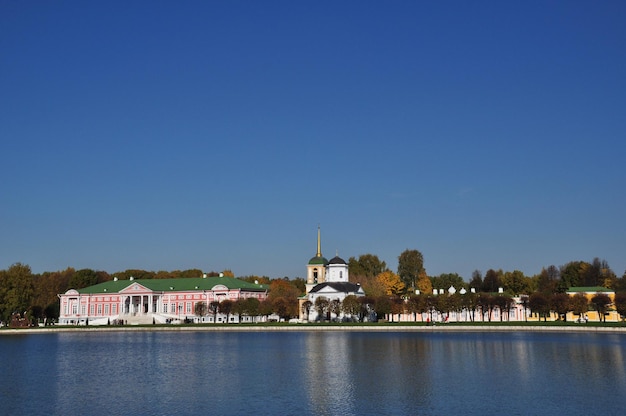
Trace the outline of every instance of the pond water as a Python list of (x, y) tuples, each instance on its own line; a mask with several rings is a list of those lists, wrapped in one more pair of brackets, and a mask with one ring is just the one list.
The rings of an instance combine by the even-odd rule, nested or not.
[(305, 415), (553, 415), (622, 414), (626, 406), (626, 335), (616, 334), (501, 332), (473, 333), (345, 332), (80, 332), (0, 336), (0, 394), (2, 415)]

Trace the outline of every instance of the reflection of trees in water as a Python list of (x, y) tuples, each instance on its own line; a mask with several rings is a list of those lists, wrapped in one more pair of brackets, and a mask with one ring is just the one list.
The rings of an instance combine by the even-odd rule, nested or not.
[(417, 344), (415, 339), (408, 339), (401, 334), (353, 333), (335, 333), (322, 332), (307, 334), (306, 351), (306, 387), (309, 393), (310, 405), (315, 414), (356, 414), (356, 409), (367, 409), (373, 414), (410, 414), (415, 411), (415, 403), (421, 403), (425, 406), (428, 400), (430, 384), (424, 377), (428, 366), (425, 353)]
[(304, 384), (309, 396), (310, 406), (314, 414), (342, 414), (347, 415), (354, 414), (354, 387), (352, 382), (353, 378), (350, 367), (350, 354), (347, 334), (320, 332), (306, 334), (305, 352), (304, 356), (306, 361), (303, 365), (307, 368), (305, 372), (307, 378)]

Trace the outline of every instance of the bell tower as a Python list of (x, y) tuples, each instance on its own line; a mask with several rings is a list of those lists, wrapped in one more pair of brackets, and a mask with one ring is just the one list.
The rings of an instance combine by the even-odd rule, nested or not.
[(306, 293), (308, 294), (311, 289), (317, 284), (322, 283), (326, 281), (326, 267), (328, 263), (327, 259), (323, 257), (321, 250), (321, 233), (320, 228), (318, 225), (317, 240), (317, 248), (316, 255), (308, 261), (307, 270)]

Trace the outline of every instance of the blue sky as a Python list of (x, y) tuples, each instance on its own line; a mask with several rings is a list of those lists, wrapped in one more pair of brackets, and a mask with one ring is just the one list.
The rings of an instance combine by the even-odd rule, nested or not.
[(156, 1), (108, 2), (3, 0), (0, 11), (0, 269), (21, 261), (37, 272), (86, 268), (115, 272), (127, 269), (164, 270), (199, 268), (206, 271), (232, 269), (236, 275), (304, 276), (307, 260), (315, 254), (317, 226), (321, 225), (324, 256), (375, 254), (395, 270), (399, 253), (408, 248), (422, 251), (428, 274), (459, 273), (468, 281), (473, 270), (501, 269), (536, 274), (544, 267), (579, 260), (605, 259), (620, 277), (626, 269), (626, 140), (626, 4), (622, 1), (435, 2), (305, 1)]

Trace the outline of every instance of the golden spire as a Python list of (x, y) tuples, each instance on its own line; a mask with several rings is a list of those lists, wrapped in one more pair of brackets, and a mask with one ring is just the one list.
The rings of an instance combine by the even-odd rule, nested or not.
[(320, 227), (318, 224), (317, 246), (317, 252), (316, 257), (322, 257), (321, 248), (321, 240), (320, 231)]

